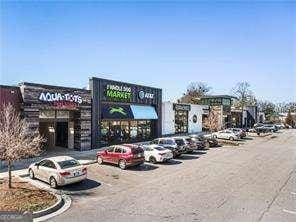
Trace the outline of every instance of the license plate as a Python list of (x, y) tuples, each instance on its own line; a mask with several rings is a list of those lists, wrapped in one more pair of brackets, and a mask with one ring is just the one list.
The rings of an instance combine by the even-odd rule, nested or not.
[(74, 172), (74, 176), (79, 176), (79, 172)]

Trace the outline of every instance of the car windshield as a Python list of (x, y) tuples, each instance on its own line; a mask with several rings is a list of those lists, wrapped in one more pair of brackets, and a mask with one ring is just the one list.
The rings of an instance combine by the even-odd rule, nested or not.
[(153, 148), (159, 151), (162, 151), (167, 150), (165, 148), (161, 147), (155, 147)]
[(72, 167), (79, 166), (80, 164), (77, 160), (73, 159), (69, 160), (67, 160), (58, 162), (59, 165), (61, 169), (71, 168)]
[(181, 146), (179, 145), (184, 145), (185, 144), (183, 139), (175, 139), (175, 141), (177, 144), (177, 145)]
[(174, 141), (172, 140), (167, 140), (166, 139), (165, 144), (174, 145)]

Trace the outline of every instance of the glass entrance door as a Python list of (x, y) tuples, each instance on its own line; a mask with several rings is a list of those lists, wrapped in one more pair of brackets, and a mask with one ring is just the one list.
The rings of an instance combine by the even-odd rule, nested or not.
[(56, 122), (56, 146), (63, 147), (68, 147), (68, 122)]

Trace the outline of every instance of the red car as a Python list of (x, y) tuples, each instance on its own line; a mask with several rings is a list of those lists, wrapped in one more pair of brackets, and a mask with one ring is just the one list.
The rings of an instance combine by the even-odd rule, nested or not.
[(106, 149), (102, 151), (97, 152), (97, 160), (98, 164), (101, 164), (105, 162), (116, 164), (122, 169), (126, 169), (126, 167), (130, 166), (134, 166), (138, 165), (143, 164), (145, 160), (144, 155), (144, 151), (141, 147), (137, 145), (128, 144), (125, 144), (121, 145), (117, 145), (111, 146)]

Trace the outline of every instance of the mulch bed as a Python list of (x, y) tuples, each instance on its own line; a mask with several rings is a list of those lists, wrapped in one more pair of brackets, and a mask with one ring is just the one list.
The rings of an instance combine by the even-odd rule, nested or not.
[(20, 212), (28, 211), (33, 212), (48, 208), (49, 207), (56, 203), (57, 200), (55, 196), (46, 191), (42, 190), (31, 185), (30, 183), (22, 181), (14, 177), (13, 176), (12, 183), (12, 187), (10, 190), (8, 187), (8, 179), (0, 180), (0, 211), (22, 211)]

